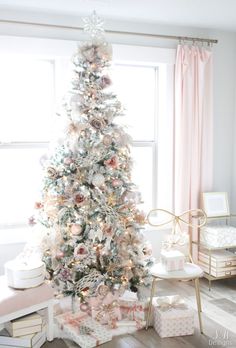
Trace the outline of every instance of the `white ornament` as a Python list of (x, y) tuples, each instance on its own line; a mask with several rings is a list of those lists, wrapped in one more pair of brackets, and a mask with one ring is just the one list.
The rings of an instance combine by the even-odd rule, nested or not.
[(97, 16), (96, 11), (93, 11), (92, 15), (88, 17), (83, 18), (84, 26), (84, 31), (88, 33), (92, 38), (96, 37), (98, 38), (102, 36), (104, 32), (103, 24), (104, 24), (103, 20), (99, 17)]
[(77, 282), (76, 287), (78, 292), (80, 292), (84, 290), (86, 288), (88, 288), (89, 293), (91, 294), (95, 293), (96, 289), (99, 284), (103, 279), (103, 277), (101, 273), (94, 269), (95, 270), (91, 270), (89, 274), (83, 277)]
[(102, 174), (98, 173), (94, 175), (92, 179), (92, 184), (95, 186), (100, 187), (104, 184), (105, 180), (105, 178)]

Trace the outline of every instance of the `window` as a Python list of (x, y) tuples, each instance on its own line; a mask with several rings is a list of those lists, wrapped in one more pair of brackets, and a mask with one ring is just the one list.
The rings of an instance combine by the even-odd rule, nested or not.
[(50, 132), (53, 110), (54, 86), (54, 67), (53, 62), (49, 60), (21, 59), (10, 59), (2, 58), (0, 64), (0, 92), (1, 96), (0, 111), (0, 161), (1, 165), (0, 184), (0, 227), (26, 225), (29, 217), (33, 209), (33, 202), (37, 199), (42, 170), (40, 164), (40, 159), (45, 152), (50, 138)]
[[(0, 60), (0, 91), (1, 95), (0, 110), (0, 159), (1, 163), (0, 182), (0, 230), (9, 227), (19, 227), (27, 225), (28, 218), (33, 212), (33, 204), (38, 197), (41, 186), (42, 169), (40, 164), (47, 149), (51, 135), (51, 128), (55, 107), (55, 100), (60, 101), (68, 87), (69, 65), (70, 57), (75, 48), (75, 42), (42, 39), (22, 38), (14, 38), (1, 39), (4, 53)], [(147, 212), (150, 208), (162, 207), (171, 209), (172, 199), (172, 117), (173, 113), (172, 96), (173, 72), (174, 50), (122, 45), (113, 45), (113, 52), (114, 68), (112, 73), (113, 87), (123, 105), (126, 109), (126, 116), (117, 121), (128, 126), (127, 131), (133, 138), (132, 154), (134, 161), (133, 177), (132, 181), (138, 185), (145, 203), (140, 208)], [(4, 45), (8, 47), (11, 54), (6, 57)], [(16, 51), (19, 46), (21, 55)]]
[(125, 116), (120, 118), (118, 122), (127, 128), (127, 132), (132, 136), (133, 142), (133, 146), (131, 152), (134, 164), (132, 181), (137, 185), (142, 195), (144, 204), (140, 207), (146, 211), (157, 205), (157, 190), (154, 188), (157, 175), (157, 157), (155, 156), (157, 149), (156, 129), (158, 93), (157, 91), (158, 67), (132, 65), (124, 64), (126, 65), (116, 64), (113, 73), (114, 88), (115, 92), (125, 108)]

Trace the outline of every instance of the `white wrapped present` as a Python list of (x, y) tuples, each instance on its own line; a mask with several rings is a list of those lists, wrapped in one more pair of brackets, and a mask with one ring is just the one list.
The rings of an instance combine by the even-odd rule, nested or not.
[(179, 295), (170, 296), (160, 297), (156, 298), (156, 302), (153, 307), (154, 313), (154, 326), (155, 330), (159, 335), (161, 337), (170, 337), (190, 335), (194, 334), (194, 311), (188, 308), (183, 299)]
[(112, 339), (112, 335), (110, 331), (92, 318), (86, 313), (80, 312), (73, 314), (71, 312), (67, 312), (62, 314), (55, 317), (55, 319), (59, 326), (59, 328), (63, 333), (64, 338), (68, 338), (76, 343), (82, 348), (92, 348), (100, 345), (111, 340)]
[(167, 271), (172, 271), (181, 270), (184, 268), (185, 258), (184, 254), (177, 250), (162, 250), (161, 253), (161, 262)]
[(37, 259), (32, 259), (16, 258), (16, 259), (9, 261), (4, 265), (7, 282), (9, 286), (18, 289), (22, 289), (34, 287), (38, 286), (44, 282), (45, 274), (45, 269), (44, 264), (41, 260)]

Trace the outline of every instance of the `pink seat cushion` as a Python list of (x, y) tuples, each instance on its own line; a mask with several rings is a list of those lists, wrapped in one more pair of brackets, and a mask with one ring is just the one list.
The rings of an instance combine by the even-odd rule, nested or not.
[(47, 301), (53, 298), (54, 291), (50, 286), (45, 283), (37, 287), (23, 290), (18, 290), (8, 287), (7, 282), (5, 276), (0, 276), (0, 316), (4, 316), (25, 308)]

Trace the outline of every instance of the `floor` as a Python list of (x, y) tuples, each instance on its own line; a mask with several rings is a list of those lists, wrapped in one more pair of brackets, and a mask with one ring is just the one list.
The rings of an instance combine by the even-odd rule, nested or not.
[[(195, 317), (195, 333), (191, 336), (161, 339), (151, 327), (148, 331), (144, 330), (138, 331), (132, 334), (115, 337), (112, 341), (100, 346), (102, 348), (192, 348), (207, 348), (212, 347), (216, 348), (229, 347), (236, 348), (236, 279), (232, 279), (216, 281), (212, 283), (212, 290), (208, 291), (208, 283), (205, 279), (201, 279), (201, 293), (203, 312), (203, 322), (204, 334), (201, 335), (198, 328), (197, 311)], [(172, 294), (181, 294), (189, 305), (196, 309), (195, 294), (192, 282), (175, 282), (160, 281), (158, 284), (158, 293), (160, 296)], [(52, 343), (47, 342), (42, 348), (73, 348), (78, 346), (67, 341), (67, 344), (62, 340), (55, 339)]]

